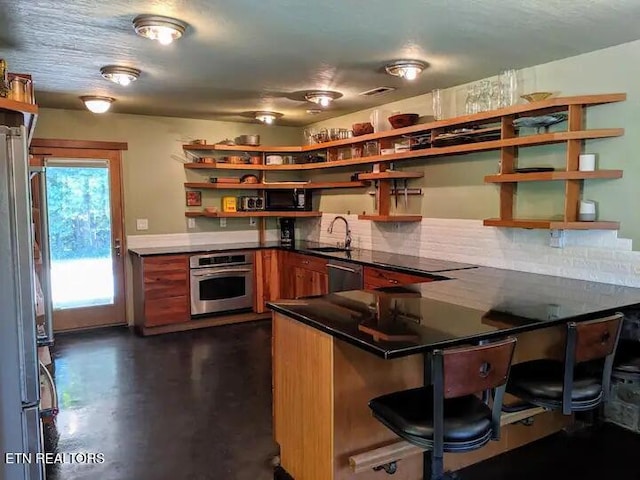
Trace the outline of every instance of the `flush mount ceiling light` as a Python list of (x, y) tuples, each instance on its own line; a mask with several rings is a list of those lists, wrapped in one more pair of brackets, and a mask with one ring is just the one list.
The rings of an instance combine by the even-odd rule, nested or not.
[(154, 15), (138, 15), (133, 21), (134, 28), (137, 34), (145, 38), (158, 41), (161, 45), (167, 45), (180, 38), (184, 34), (187, 24), (174, 18)]
[(409, 80), (415, 80), (418, 76), (427, 66), (427, 64), (423, 62), (414, 60), (400, 60), (402, 61), (397, 61), (390, 64), (385, 67), (387, 73)]
[(138, 79), (141, 72), (137, 69), (128, 67), (118, 66), (106, 66), (102, 67), (100, 71), (102, 76), (106, 79), (123, 86), (127, 86), (132, 82)]
[(79, 98), (84, 102), (87, 109), (93, 113), (103, 113), (107, 112), (110, 108), (111, 104), (116, 100), (110, 97), (96, 96), (83, 96)]
[(341, 93), (333, 91), (310, 91), (305, 94), (305, 100), (318, 104), (322, 107), (327, 107), (334, 100), (343, 97)]
[(280, 118), (284, 115), (281, 113), (270, 111), (259, 111), (255, 113), (255, 118), (260, 121), (266, 124), (273, 124), (276, 119)]

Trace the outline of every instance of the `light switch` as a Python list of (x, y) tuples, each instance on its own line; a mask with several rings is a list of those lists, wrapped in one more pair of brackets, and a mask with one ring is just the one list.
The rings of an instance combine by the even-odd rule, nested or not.
[(194, 218), (188, 218), (188, 228), (191, 229), (195, 228), (196, 227), (196, 223)]
[(144, 218), (145, 219), (136, 219), (136, 229), (139, 230), (137, 231), (148, 230), (149, 226), (148, 225), (148, 219)]
[(225, 218), (220, 218), (220, 226), (221, 228), (225, 228), (227, 225), (227, 219)]
[(255, 217), (250, 217), (249, 221), (249, 225), (252, 226), (256, 226), (257, 222)]

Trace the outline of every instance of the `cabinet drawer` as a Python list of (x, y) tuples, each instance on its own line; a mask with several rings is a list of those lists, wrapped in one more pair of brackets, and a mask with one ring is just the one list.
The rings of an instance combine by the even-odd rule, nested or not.
[(187, 255), (162, 255), (160, 256), (153, 256), (145, 257), (143, 263), (145, 282), (149, 276), (149, 278), (159, 275), (163, 275), (167, 273), (175, 273), (182, 272), (186, 278), (187, 277), (189, 268)]
[(189, 297), (185, 295), (151, 300), (147, 298), (145, 301), (144, 314), (145, 312), (145, 326), (157, 326), (185, 322), (190, 320), (190, 302)]
[(327, 273), (327, 259), (325, 259), (308, 255), (296, 254), (290, 253), (288, 260), (292, 267), (302, 267), (302, 268), (320, 273)]
[(414, 283), (430, 282), (434, 280), (429, 277), (415, 275), (368, 267), (364, 267), (364, 280), (365, 288), (377, 288), (398, 285), (404, 285)]

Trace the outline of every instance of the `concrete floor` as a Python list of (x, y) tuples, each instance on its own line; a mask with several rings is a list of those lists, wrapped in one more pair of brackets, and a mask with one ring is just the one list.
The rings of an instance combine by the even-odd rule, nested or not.
[(265, 480), (274, 478), (269, 460), (277, 450), (272, 438), (270, 322), (259, 322), (144, 338), (137, 337), (125, 328), (102, 329), (89, 332), (57, 335), (55, 349), (55, 376), (60, 402), (60, 412), (56, 421), (56, 431), (48, 432), (49, 442), (61, 453), (85, 452), (105, 454), (104, 464), (64, 464), (48, 470), (48, 480), (198, 480), (203, 479)]
[[(273, 474), (269, 462), (277, 450), (272, 440), (270, 322), (257, 322), (144, 338), (137, 337), (124, 327), (57, 336), (54, 356), (60, 408), (55, 431), (49, 431), (49, 443), (62, 453), (104, 453), (104, 464), (65, 464), (49, 470), (49, 480), (272, 480)], [(640, 451), (640, 436), (607, 423), (600, 428), (588, 429), (570, 435), (561, 433), (460, 471), (462, 480), (494, 480), (499, 479), (538, 480), (593, 479), (640, 480), (640, 471), (637, 456)]]

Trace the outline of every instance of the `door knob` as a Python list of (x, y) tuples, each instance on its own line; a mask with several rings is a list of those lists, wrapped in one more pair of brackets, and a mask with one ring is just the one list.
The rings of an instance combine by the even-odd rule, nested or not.
[(121, 243), (120, 239), (115, 239), (114, 244), (114, 248), (116, 258), (121, 256)]

